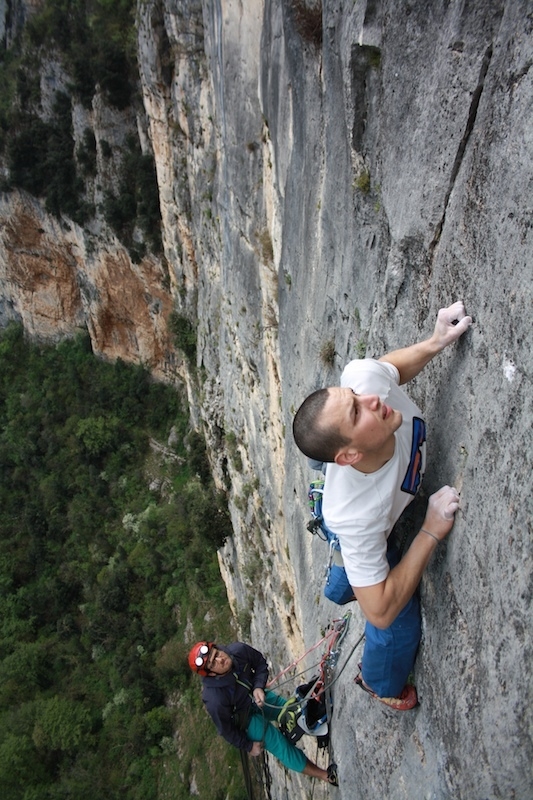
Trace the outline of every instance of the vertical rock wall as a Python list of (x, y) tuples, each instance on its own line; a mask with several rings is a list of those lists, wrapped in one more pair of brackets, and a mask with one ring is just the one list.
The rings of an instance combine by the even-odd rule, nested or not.
[[(436, 555), (422, 584), (424, 636), (415, 674), (422, 705), (405, 716), (388, 712), (353, 687), (357, 652), (337, 683), (332, 742), (341, 773), (340, 797), (526, 798), (531, 792), (531, 687), (526, 668), (531, 655), (531, 357), (528, 346), (531, 305), (531, 105), (531, 11), (526, 2), (410, 3), (324, 1), (322, 47), (303, 37), (292, 4), (269, 0), (245, 5), (232, 1), (203, 4), (203, 34), (207, 68), (197, 85), (184, 136), (196, 244), (210, 255), (197, 258), (198, 282), (175, 260), (176, 283), (186, 285), (185, 298), (197, 302), (205, 394), (197, 412), (205, 420), (214, 449), (222, 442), (231, 484), (236, 537), (221, 554), (221, 563), (239, 619), (251, 618), (251, 639), (279, 666), (317, 639), (321, 628), (338, 611), (320, 597), (323, 548), (306, 534), (305, 490), (311, 474), (291, 441), (290, 426), (294, 409), (310, 390), (337, 379), (344, 362), (353, 355), (375, 355), (430, 334), (438, 307), (462, 297), (477, 322), (464, 341), (431, 364), (410, 389), (428, 414), (430, 429), (426, 494), (446, 482), (461, 486), (462, 509), (450, 539)], [(202, 120), (203, 97), (216, 135), (207, 214), (213, 229), (197, 220), (201, 196), (191, 119)], [(306, 796), (308, 782), (275, 771), (273, 797)], [(189, 63), (178, 58), (167, 104), (178, 114), (178, 88), (185, 83)], [(165, 3), (164, 26), (172, 48), (177, 46), (177, 11), (171, 2)], [(353, 643), (364, 624), (355, 606), (350, 635)]]

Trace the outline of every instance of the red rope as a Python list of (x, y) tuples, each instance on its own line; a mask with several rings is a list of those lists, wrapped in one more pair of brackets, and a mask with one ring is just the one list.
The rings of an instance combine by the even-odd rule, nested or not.
[[(319, 641), (305, 652), (301, 657), (297, 659), (267, 683), (266, 688), (270, 688), (274, 683), (295, 667), (308, 655), (324, 643), (329, 640), (327, 650), (325, 651), (319, 664), (320, 672), (320, 677), (314, 687), (320, 684), (321, 688), (318, 693), (314, 689), (312, 697), (317, 698), (324, 689), (324, 675), (325, 663), (330, 654), (337, 639), (344, 628), (346, 623), (346, 617), (333, 620), (331, 630), (324, 635)], [(335, 624), (343, 621), (344, 625), (339, 627)]]
[(331, 632), (336, 635), (330, 637), (330, 639), (327, 650), (323, 655), (320, 664), (320, 675), (313, 688), (311, 696), (312, 699), (319, 700), (320, 696), (325, 690), (325, 673), (326, 663), (337, 640), (344, 628), (347, 620), (343, 618), (340, 620), (333, 620), (333, 624), (341, 621), (345, 623), (340, 627), (334, 627)]

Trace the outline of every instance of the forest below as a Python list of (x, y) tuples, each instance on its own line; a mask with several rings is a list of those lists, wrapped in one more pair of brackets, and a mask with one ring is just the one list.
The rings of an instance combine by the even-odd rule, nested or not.
[(231, 532), (225, 497), (213, 487), (202, 437), (189, 428), (188, 408), (177, 389), (154, 382), (144, 368), (95, 359), (86, 334), (52, 347), (27, 342), (20, 326), (12, 325), (2, 332), (0, 342), (0, 794), (10, 800), (185, 798), (193, 778), (202, 797), (245, 798), (237, 753), (218, 737), (201, 704), (199, 680), (186, 667), (186, 650), (198, 637), (231, 638), (231, 617), (215, 551)]

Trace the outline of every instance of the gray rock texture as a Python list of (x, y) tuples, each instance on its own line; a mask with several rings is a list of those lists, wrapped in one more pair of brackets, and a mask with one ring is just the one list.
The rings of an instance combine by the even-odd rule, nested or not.
[[(238, 552), (241, 565), (247, 558), (246, 523), (253, 525), (256, 546), (269, 557), (252, 610), (252, 640), (284, 663), (279, 637), (284, 625), (271, 626), (271, 607), (281, 614), (275, 574), (289, 559), (295, 578), (294, 612), (297, 629), (308, 647), (336, 609), (319, 600), (323, 551), (306, 533), (305, 490), (312, 474), (292, 443), (290, 427), (294, 410), (309, 390), (337, 380), (343, 364), (353, 355), (377, 355), (430, 334), (438, 307), (462, 297), (476, 324), (458, 345), (435, 360), (409, 389), (430, 419), (426, 495), (446, 482), (461, 488), (462, 506), (453, 532), (435, 556), (422, 583), (424, 635), (415, 675), (422, 705), (404, 716), (388, 711), (355, 688), (356, 652), (336, 685), (332, 743), (341, 774), (340, 798), (526, 798), (532, 795), (531, 702), (531, 370), (532, 250), (530, 201), (532, 184), (532, 8), (526, 2), (323, 3), (323, 43), (320, 49), (300, 36), (293, 4), (267, 3), (241, 11), (238, 3), (215, 4), (213, 16), (205, 6), (206, 47), (218, 64), (212, 75), (216, 114), (222, 143), (217, 199), (222, 228), (221, 295), (234, 312), (221, 318), (219, 356), (225, 427), (237, 430), (259, 486), (244, 517), (235, 510), (237, 540), (221, 559), (227, 565)], [(259, 348), (250, 333), (250, 320), (261, 318), (264, 268), (253, 237), (266, 226), (271, 233), (273, 265), (277, 273), (277, 349)], [(279, 448), (272, 450), (272, 429), (280, 431), (267, 380), (268, 357), (277, 360), (281, 425)], [(243, 578), (233, 581), (236, 606), (250, 601)], [(287, 790), (274, 781), (273, 797), (296, 796), (295, 780)], [(355, 641), (363, 625), (355, 608), (349, 641)], [(263, 521), (253, 509), (258, 492), (263, 498)], [(334, 363), (324, 355), (334, 341)], [(205, 364), (213, 343), (205, 338)]]
[[(347, 359), (378, 355), (430, 335), (439, 307), (461, 298), (476, 322), (460, 342), (435, 359), (408, 388), (429, 419), (428, 472), (405, 529), (416, 529), (430, 493), (447, 482), (461, 489), (461, 506), (453, 531), (434, 556), (422, 582), (423, 638), (415, 673), (421, 706), (403, 715), (390, 711), (354, 686), (360, 647), (345, 663), (364, 626), (355, 603), (335, 682), (332, 746), (340, 771), (340, 789), (315, 785), (270, 763), (273, 799), (337, 796), (343, 800), (391, 799), (528, 800), (532, 797), (532, 447), (533, 85), (533, 8), (529, 0), (355, 0), (322, 0), (322, 41), (305, 27), (316, 1), (292, 0), (139, 0), (137, 17), (140, 79), (144, 106), (136, 120), (156, 159), (169, 287), (165, 290), (179, 313), (198, 323), (198, 363), (193, 370), (178, 359), (176, 368), (187, 381), (194, 423), (206, 432), (217, 482), (228, 489), (235, 534), (220, 553), (220, 562), (242, 637), (264, 650), (277, 672), (317, 641), (328, 622), (342, 612), (322, 597), (324, 545), (307, 533), (306, 489), (313, 474), (291, 440), (292, 414), (311, 389), (336, 382)], [(6, 245), (20, 199), (2, 198), (1, 314), (25, 319), (22, 278), (16, 278)], [(20, 218), (16, 252), (29, 252)], [(123, 341), (136, 340), (135, 304), (131, 304), (131, 332)], [(169, 369), (156, 364), (153, 373), (171, 380)], [(49, 335), (33, 314), (34, 335)], [(85, 234), (78, 232), (81, 276)], [(144, 293), (156, 296), (143, 272)], [(154, 286), (165, 284), (154, 266)], [(171, 359), (167, 341), (159, 358)]]

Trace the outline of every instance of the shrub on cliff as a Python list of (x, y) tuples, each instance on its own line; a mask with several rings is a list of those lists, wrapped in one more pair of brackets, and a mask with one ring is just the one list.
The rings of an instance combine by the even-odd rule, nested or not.
[(192, 366), (196, 366), (197, 338), (197, 332), (191, 321), (185, 316), (174, 310), (169, 319), (169, 327), (174, 337), (174, 341), (177, 348), (184, 354), (188, 361)]
[[(17, 187), (45, 200), (47, 210), (58, 217), (63, 213), (82, 226), (95, 216), (93, 181), (98, 178), (96, 133), (87, 127), (81, 141), (75, 142), (72, 120), (72, 108), (78, 101), (90, 110), (97, 85), (107, 104), (123, 110), (134, 102), (138, 81), (134, 0), (46, 0), (28, 19), (26, 28), (6, 53), (0, 53), (0, 156), (4, 156), (7, 174), (0, 188), (7, 190)], [(117, 185), (115, 189), (114, 169), (107, 175), (99, 175), (105, 196), (101, 212), (135, 262), (141, 260), (148, 251), (159, 254), (162, 250), (159, 196), (153, 156), (141, 151), (136, 129), (132, 130), (120, 152), (116, 151)], [(44, 111), (41, 94), (40, 74), (49, 59), (59, 59), (68, 78), (63, 91), (57, 92), (51, 117)], [(102, 141), (102, 153), (105, 159), (113, 154), (109, 145)]]
[(27, 24), (28, 39), (35, 48), (48, 47), (53, 43), (62, 53), (66, 68), (72, 77), (72, 89), (86, 107), (90, 109), (97, 84), (99, 84), (110, 105), (123, 109), (130, 105), (137, 81), (135, 18), (135, 0), (50, 0), (45, 0), (41, 9), (30, 17)]
[(6, 143), (6, 151), (9, 176), (7, 188), (19, 187), (39, 197), (44, 197), (47, 210), (57, 216), (63, 212), (81, 225), (90, 217), (90, 210), (84, 200), (84, 184), (77, 172), (75, 157), (70, 98), (65, 93), (57, 93), (51, 122), (43, 122), (34, 112), (17, 112), (12, 116), (10, 133)]
[[(146, 252), (145, 241), (149, 243), (152, 251), (158, 253), (162, 251), (161, 230), (161, 220), (158, 189), (156, 177), (154, 160), (152, 156), (141, 152), (138, 140), (134, 136), (129, 136), (122, 157), (119, 179), (118, 191), (114, 193), (110, 191), (106, 191), (103, 208), (105, 219), (135, 260), (140, 260)], [(144, 240), (140, 241), (136, 233), (137, 225), (142, 232)]]
[(321, 47), (323, 38), (322, 5), (322, 0), (290, 0), (288, 7), (297, 31), (304, 41), (316, 47)]

